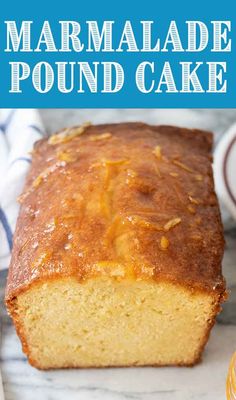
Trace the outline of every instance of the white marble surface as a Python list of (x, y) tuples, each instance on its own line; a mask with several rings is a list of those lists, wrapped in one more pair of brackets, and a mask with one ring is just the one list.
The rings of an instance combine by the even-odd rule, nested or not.
[[(236, 226), (227, 223), (225, 235), (227, 243), (223, 265), (226, 278), (231, 291), (229, 302), (225, 306), (212, 333), (201, 364), (193, 368), (132, 368), (124, 369), (76, 370), (41, 372), (29, 366), (21, 350), (20, 344), (3, 305), (3, 293), (5, 282), (5, 273), (0, 274), (1, 302), (0, 313), (2, 334), (1, 353), (1, 366), (6, 400), (129, 400), (195, 400), (199, 399), (212, 400), (221, 400), (225, 398), (225, 381), (229, 360), (232, 353), (236, 348)], [(126, 120), (141, 120), (157, 124), (161, 123), (208, 129), (215, 131), (217, 141), (222, 133), (232, 123), (236, 121), (236, 110), (42, 110), (41, 114), (48, 131), (51, 132), (71, 124), (78, 124), (87, 120), (97, 123)]]

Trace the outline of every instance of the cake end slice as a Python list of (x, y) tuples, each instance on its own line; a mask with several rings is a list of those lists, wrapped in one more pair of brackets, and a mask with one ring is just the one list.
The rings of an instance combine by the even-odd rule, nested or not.
[(168, 282), (136, 281), (125, 279), (121, 281), (107, 277), (94, 279), (81, 283), (74, 277), (56, 279), (46, 282), (39, 282), (14, 298), (8, 305), (13, 317), (17, 330), (23, 344), (23, 349), (27, 355), (31, 364), (41, 369), (77, 367), (137, 366), (154, 365), (159, 366), (166, 365), (192, 365), (198, 362), (219, 308), (220, 300), (219, 294), (195, 290), (176, 284)]

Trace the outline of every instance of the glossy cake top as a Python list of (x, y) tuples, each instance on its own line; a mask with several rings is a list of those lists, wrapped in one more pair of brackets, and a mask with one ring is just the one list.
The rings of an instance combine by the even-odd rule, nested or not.
[(21, 206), (14, 241), (14, 245), (8, 281), (7, 295), (11, 297), (34, 280), (57, 276), (65, 276), (76, 275), (81, 281), (97, 275), (109, 275), (117, 279), (164, 279), (192, 287), (210, 290), (224, 290), (224, 283), (221, 272), (221, 263), (224, 245), (218, 202), (214, 190), (211, 162), (212, 135), (210, 133), (167, 126), (151, 126), (140, 123), (123, 123), (93, 126), (88, 125), (67, 129), (49, 139), (44, 139), (36, 143), (33, 153), (32, 166), (26, 182), (24, 192), (20, 198)]

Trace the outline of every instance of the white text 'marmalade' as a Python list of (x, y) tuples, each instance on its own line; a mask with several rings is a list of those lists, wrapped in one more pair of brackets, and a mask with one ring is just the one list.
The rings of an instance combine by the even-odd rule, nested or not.
[[(101, 25), (96, 21), (87, 21), (83, 24), (77, 21), (58, 21), (57, 26), (53, 25), (48, 21), (44, 21), (39, 29), (35, 29), (35, 25), (33, 21), (22, 21), (19, 27), (15, 21), (5, 21), (6, 27), (6, 52), (101, 52), (201, 52), (207, 48), (212, 52), (226, 52), (231, 51), (231, 39), (229, 35), (231, 31), (231, 21), (211, 21), (209, 26), (202, 21), (186, 21), (180, 26), (173, 20), (167, 23), (164, 31), (159, 32), (159, 26), (158, 22), (150, 21), (139, 21), (139, 23), (134, 25), (129, 19), (119, 28), (116, 26), (115, 21), (104, 21)], [(54, 29), (58, 31), (54, 35)]]

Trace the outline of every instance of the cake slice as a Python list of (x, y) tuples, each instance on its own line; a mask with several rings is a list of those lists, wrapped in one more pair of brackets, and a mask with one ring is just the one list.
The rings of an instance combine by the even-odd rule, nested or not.
[(167, 126), (150, 126), (139, 122), (91, 126), (87, 125), (67, 129), (56, 135), (38, 142), (34, 148), (32, 164), (20, 201), (21, 207), (14, 238), (14, 244), (6, 291), (6, 304), (22, 343), (23, 349), (32, 365), (40, 369), (78, 367), (132, 366), (151, 365), (192, 365), (198, 362), (225, 295), (225, 285), (221, 270), (224, 243), (219, 208), (214, 189), (211, 162), (212, 137), (210, 133)]

